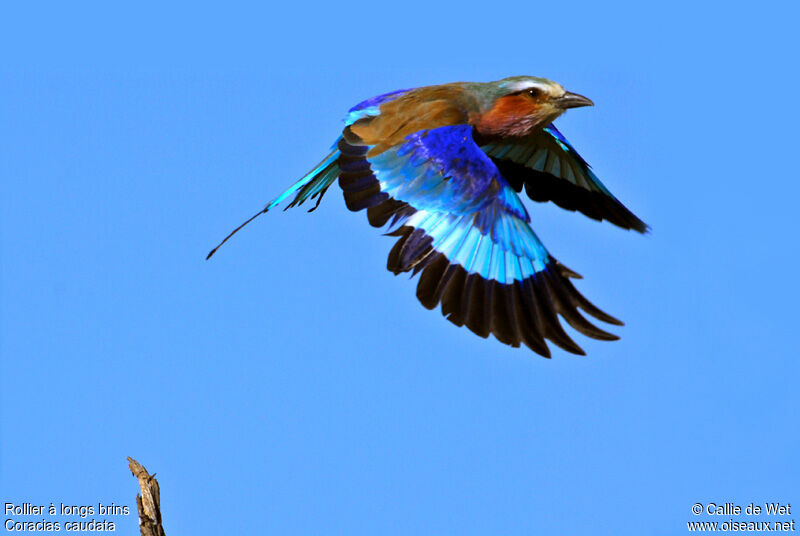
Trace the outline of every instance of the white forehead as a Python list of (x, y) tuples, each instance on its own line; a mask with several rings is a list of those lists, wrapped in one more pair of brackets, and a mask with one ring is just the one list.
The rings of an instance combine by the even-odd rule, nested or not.
[(519, 92), (534, 88), (538, 89), (547, 94), (553, 97), (561, 97), (565, 92), (564, 88), (559, 84), (555, 82), (543, 79), (523, 79), (514, 81), (507, 85), (510, 92)]

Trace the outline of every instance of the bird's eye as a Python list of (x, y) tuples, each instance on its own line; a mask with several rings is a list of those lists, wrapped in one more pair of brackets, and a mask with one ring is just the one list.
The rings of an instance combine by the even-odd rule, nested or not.
[(527, 94), (532, 97), (536, 98), (542, 95), (542, 91), (538, 88), (533, 87), (526, 90)]

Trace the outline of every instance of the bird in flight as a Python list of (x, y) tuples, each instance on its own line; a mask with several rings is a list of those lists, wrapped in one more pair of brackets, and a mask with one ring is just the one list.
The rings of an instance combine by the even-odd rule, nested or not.
[(551, 201), (562, 208), (643, 233), (649, 227), (616, 199), (552, 122), (568, 109), (594, 105), (589, 98), (565, 90), (559, 83), (538, 77), (519, 76), (486, 83), (461, 82), (394, 91), (362, 102), (349, 110), (343, 131), (325, 160), (230, 234), (207, 255), (209, 259), (226, 240), (251, 221), (294, 195), (286, 209), (316, 198), (315, 209), (337, 177), (347, 206), (352, 211), (365, 210), (371, 226), (388, 228), (387, 234), (398, 238), (387, 259), (390, 272), (419, 274), (416, 296), (428, 310), (441, 305), (442, 314), (456, 326), (465, 326), (481, 337), (495, 336), (500, 342), (516, 347), (523, 345), (548, 358), (551, 354), (546, 339), (569, 352), (586, 355), (563, 329), (559, 316), (580, 333), (598, 340), (615, 340), (619, 337), (592, 325), (578, 310), (604, 322), (617, 325), (624, 324), (595, 306), (576, 290), (570, 279), (582, 277), (552, 257), (529, 225), (529, 215), (518, 194), (523, 190), (533, 201)]

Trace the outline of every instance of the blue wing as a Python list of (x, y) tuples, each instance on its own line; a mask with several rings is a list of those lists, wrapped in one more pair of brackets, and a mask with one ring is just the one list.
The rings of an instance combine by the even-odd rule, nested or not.
[(403, 272), (421, 273), (417, 288), (417, 296), (425, 307), (432, 309), (441, 303), (443, 314), (456, 325), (464, 325), (483, 338), (493, 333), (499, 341), (517, 347), (522, 343), (545, 356), (550, 355), (545, 338), (569, 351), (583, 355), (582, 349), (563, 331), (558, 315), (579, 331), (596, 339), (613, 340), (618, 338), (592, 325), (578, 312), (578, 308), (601, 320), (616, 324), (622, 323), (596, 308), (574, 288), (569, 278), (578, 276), (551, 257), (528, 224), (530, 219), (522, 203), (491, 160), (474, 142), (471, 125), (456, 125), (421, 131), (408, 136), (402, 143), (379, 154), (370, 153), (371, 146), (365, 144), (347, 127), (339, 144), (340, 182), (348, 208), (354, 211), (366, 209), (370, 224), (381, 227), (391, 220), (389, 234), (399, 237), (388, 258), (388, 269), (396, 274)]
[(494, 141), (481, 145), (481, 149), (490, 157), (517, 193), (524, 187), (529, 197), (537, 201), (551, 201), (568, 210), (577, 210), (589, 217), (599, 220), (605, 219), (623, 228), (644, 232), (648, 231), (648, 226), (623, 205), (601, 182), (586, 162), (553, 124), (539, 132), (523, 138)]

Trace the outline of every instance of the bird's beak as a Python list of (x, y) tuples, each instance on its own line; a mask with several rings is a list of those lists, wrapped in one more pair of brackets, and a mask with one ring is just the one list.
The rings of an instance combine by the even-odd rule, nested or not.
[(572, 92), (567, 92), (562, 96), (554, 101), (556, 105), (563, 109), (574, 108), (594, 105), (593, 101), (586, 97)]

